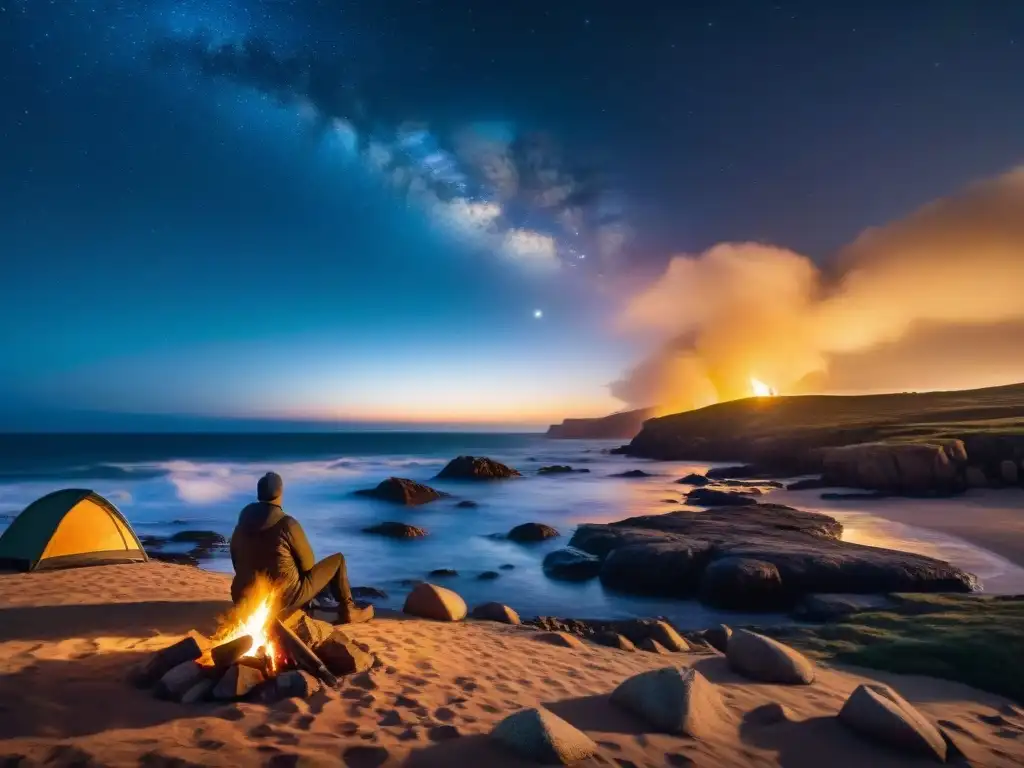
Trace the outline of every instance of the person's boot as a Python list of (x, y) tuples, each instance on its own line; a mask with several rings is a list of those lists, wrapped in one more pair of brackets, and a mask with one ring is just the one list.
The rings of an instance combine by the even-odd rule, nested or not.
[(366, 622), (370, 620), (374, 617), (374, 608), (372, 604), (359, 604), (354, 601), (349, 601), (339, 606), (337, 624), (353, 624)]

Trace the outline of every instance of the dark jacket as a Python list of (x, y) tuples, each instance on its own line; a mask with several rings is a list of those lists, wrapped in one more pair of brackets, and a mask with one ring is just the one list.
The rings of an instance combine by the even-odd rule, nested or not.
[(237, 603), (248, 586), (252, 584), (257, 573), (263, 573), (283, 588), (282, 602), (289, 605), (299, 592), (301, 579), (314, 566), (314, 554), (299, 522), (285, 513), (281, 506), (266, 502), (255, 502), (246, 506), (241, 512), (230, 542), (231, 557), (235, 572), (231, 589), (233, 601)]

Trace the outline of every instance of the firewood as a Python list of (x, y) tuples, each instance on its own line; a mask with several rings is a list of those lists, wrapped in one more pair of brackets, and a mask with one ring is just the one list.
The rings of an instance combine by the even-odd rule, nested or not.
[(168, 672), (173, 668), (185, 662), (198, 660), (210, 646), (210, 642), (208, 638), (193, 630), (181, 640), (174, 644), (157, 652), (139, 669), (133, 674), (133, 682), (140, 687), (148, 687), (154, 685)]
[(188, 705), (197, 703), (208, 699), (217, 681), (208, 677), (202, 679), (190, 688), (182, 695), (180, 700), (182, 704)]
[(206, 670), (194, 661), (186, 661), (176, 666), (163, 675), (156, 686), (155, 693), (157, 697), (172, 700), (180, 700), (183, 694), (206, 676)]
[(243, 635), (233, 640), (219, 645), (212, 649), (211, 654), (214, 664), (219, 669), (226, 669), (238, 660), (251, 649), (253, 643), (253, 639), (251, 635)]
[(279, 620), (275, 620), (271, 625), (271, 629), (275, 634), (297, 666), (309, 672), (331, 687), (335, 687), (338, 683), (337, 679), (324, 664), (320, 657), (291, 630)]
[(212, 694), (214, 698), (222, 700), (231, 700), (244, 697), (257, 686), (264, 682), (264, 675), (258, 670), (251, 667), (236, 664), (231, 666), (225, 673), (213, 689)]
[(291, 670), (278, 675), (275, 679), (275, 687), (271, 695), (274, 699), (293, 698), (307, 698), (321, 689), (320, 681), (311, 674), (303, 670)]

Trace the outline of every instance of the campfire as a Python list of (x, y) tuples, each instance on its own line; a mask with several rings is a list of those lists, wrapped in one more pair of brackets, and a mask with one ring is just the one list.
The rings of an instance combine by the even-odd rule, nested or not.
[(750, 381), (751, 388), (755, 397), (773, 397), (776, 395), (776, 391), (771, 387), (765, 383), (757, 379), (752, 377)]
[(368, 647), (353, 641), (331, 624), (309, 617), (302, 609), (281, 614), (280, 594), (269, 580), (260, 579), (253, 585), (240, 602), (219, 620), (218, 627), (210, 639), (194, 630), (178, 642), (158, 652), (132, 676), (138, 687), (152, 687), (157, 697), (188, 703), (212, 700), (260, 699), (267, 702), (294, 696), (307, 697), (324, 686), (337, 686), (337, 676), (365, 671), (373, 665), (375, 660)]

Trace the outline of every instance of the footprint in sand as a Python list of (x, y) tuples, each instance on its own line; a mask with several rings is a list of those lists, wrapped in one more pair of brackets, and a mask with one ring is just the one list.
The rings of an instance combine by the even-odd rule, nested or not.
[(296, 727), (304, 731), (309, 731), (315, 719), (314, 715), (303, 715), (296, 720)]
[(339, 724), (338, 731), (342, 735), (348, 737), (354, 736), (359, 730), (359, 724), (354, 721), (346, 721)]
[(405, 725), (400, 713), (395, 710), (388, 710), (381, 713), (381, 718), (378, 722), (378, 725), (383, 727), (398, 726)]
[(434, 712), (434, 717), (438, 720), (446, 722), (449, 722), (455, 719), (456, 715), (455, 711), (447, 707), (439, 707)]
[(480, 687), (473, 678), (463, 677), (459, 677), (455, 679), (455, 683), (466, 692), (474, 691), (480, 689)]
[(342, 755), (342, 759), (347, 768), (378, 768), (386, 763), (391, 755), (385, 747), (354, 746), (345, 749)]

